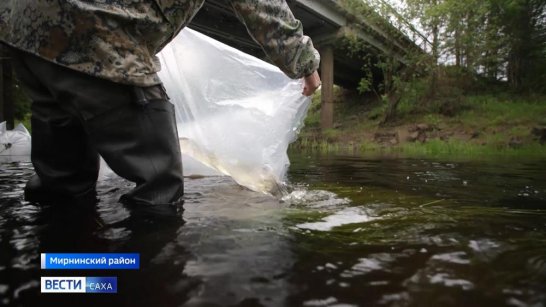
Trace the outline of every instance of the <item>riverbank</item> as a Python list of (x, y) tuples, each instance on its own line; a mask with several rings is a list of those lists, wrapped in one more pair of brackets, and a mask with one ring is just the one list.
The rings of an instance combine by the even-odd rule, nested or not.
[(334, 128), (324, 130), (320, 129), (320, 95), (315, 96), (298, 139), (290, 148), (294, 150), (329, 152), (343, 151), (366, 154), (383, 153), (398, 153), (411, 156), (462, 155), (507, 155), (546, 156), (546, 96), (517, 96), (509, 94), (477, 94), (451, 98), (447, 98), (417, 107), (406, 100), (399, 106), (396, 120), (386, 124), (381, 124), (386, 105), (377, 99), (365, 98), (345, 93), (337, 93), (335, 107)]

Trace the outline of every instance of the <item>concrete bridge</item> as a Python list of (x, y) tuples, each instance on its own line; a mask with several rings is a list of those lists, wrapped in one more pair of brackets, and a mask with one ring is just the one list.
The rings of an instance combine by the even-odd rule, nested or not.
[[(353, 15), (342, 7), (337, 0), (286, 0), (296, 18), (302, 21), (305, 33), (311, 37), (315, 45), (321, 54), (321, 62), (320, 71), (322, 82), (321, 128), (329, 128), (333, 126), (334, 107), (333, 102), (333, 85), (335, 84), (348, 88), (356, 88), (363, 75), (362, 68), (365, 64), (361, 58), (355, 58), (340, 46), (341, 39), (350, 36), (358, 39), (370, 46), (372, 64), (380, 54), (388, 54), (405, 65), (405, 56), (411, 52), (426, 52), (430, 44), (409, 22), (404, 22), (396, 12), (392, 9), (390, 22), (378, 15), (372, 20)], [(262, 50), (250, 37), (245, 28), (237, 19), (227, 1), (221, 0), (206, 0), (204, 6), (191, 23), (189, 27), (194, 29), (240, 50), (261, 58), (265, 56)], [(374, 80), (380, 81), (383, 77), (380, 71), (371, 66)]]

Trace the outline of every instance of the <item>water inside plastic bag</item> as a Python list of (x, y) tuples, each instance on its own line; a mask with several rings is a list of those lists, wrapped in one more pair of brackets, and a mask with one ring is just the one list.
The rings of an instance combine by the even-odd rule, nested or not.
[(210, 175), (219, 174), (231, 176), (237, 183), (255, 191), (276, 195), (282, 194), (284, 180), (289, 164), (287, 153), (289, 143), (295, 139), (309, 106), (310, 99), (302, 95), (302, 80), (292, 80), (285, 76), (277, 67), (228, 46), (190, 29), (184, 29), (159, 55), (162, 66), (160, 76), (175, 107), (184, 166), (185, 175)]

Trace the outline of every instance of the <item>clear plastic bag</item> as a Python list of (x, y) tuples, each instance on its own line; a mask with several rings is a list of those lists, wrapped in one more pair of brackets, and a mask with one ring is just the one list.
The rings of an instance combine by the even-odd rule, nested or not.
[(12, 130), (6, 130), (6, 123), (2, 122), (0, 125), (0, 162), (25, 161), (29, 159), (31, 151), (31, 137), (28, 131), (23, 124), (19, 124)]
[(176, 109), (178, 129), (183, 157), (185, 175), (211, 175), (219, 173), (230, 176), (238, 183), (255, 191), (277, 195), (281, 192), (289, 162), (287, 154), (288, 145), (295, 139), (311, 100), (302, 95), (302, 80), (292, 80), (287, 77), (276, 67), (189, 29), (184, 29), (159, 55), (162, 65), (160, 76)]

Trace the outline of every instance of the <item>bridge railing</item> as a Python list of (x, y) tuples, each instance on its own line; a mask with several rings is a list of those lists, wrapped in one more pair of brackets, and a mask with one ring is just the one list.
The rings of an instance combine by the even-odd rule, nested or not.
[(432, 54), (432, 43), (427, 36), (417, 29), (414, 24), (403, 16), (390, 4), (383, 0), (361, 0), (365, 3), (385, 20), (402, 33), (409, 39), (413, 41), (413, 43), (427, 53)]

